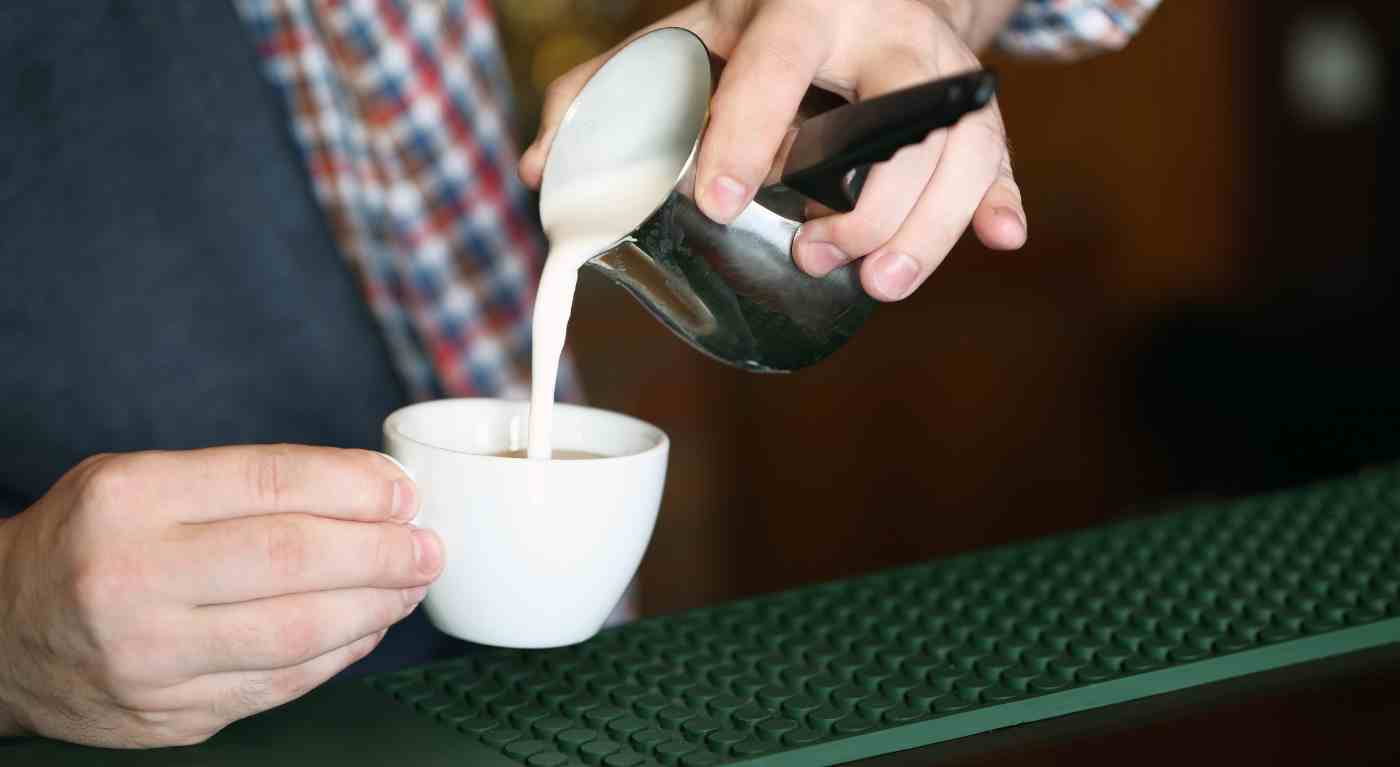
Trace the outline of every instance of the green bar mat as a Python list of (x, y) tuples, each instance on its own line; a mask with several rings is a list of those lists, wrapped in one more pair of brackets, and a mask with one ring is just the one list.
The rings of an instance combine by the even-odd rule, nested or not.
[(533, 767), (569, 765), (834, 765), (1400, 641), (1400, 466), (1298, 490), (1229, 503), (1201, 505), (1172, 514), (670, 616), (609, 630), (581, 646), (545, 651), (500, 651), (373, 678), (370, 686), (515, 762)]

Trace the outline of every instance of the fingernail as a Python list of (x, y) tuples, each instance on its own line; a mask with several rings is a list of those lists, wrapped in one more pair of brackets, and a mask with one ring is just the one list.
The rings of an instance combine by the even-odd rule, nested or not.
[(1017, 222), (1023, 234), (1025, 233), (1027, 226), (1023, 216), (1016, 210), (1006, 206), (1001, 206), (994, 209), (995, 216), (1003, 217), (1007, 217)]
[(442, 563), (442, 549), (440, 541), (432, 531), (425, 529), (415, 529), (412, 534), (413, 538), (415, 564), (419, 572), (425, 575), (434, 575), (440, 570)]
[(420, 603), (424, 598), (427, 592), (427, 586), (414, 587), (416, 588), (405, 589), (401, 592), (405, 607), (411, 609)]
[(798, 246), (798, 257), (799, 265), (810, 274), (817, 277), (822, 277), (851, 260), (846, 254), (834, 245), (822, 242), (800, 242)]
[(919, 273), (919, 267), (916, 261), (907, 255), (895, 252), (887, 252), (877, 256), (873, 265), (871, 277), (879, 299), (887, 300), (899, 300), (905, 297), (911, 292)]
[(719, 176), (710, 181), (704, 202), (710, 217), (720, 223), (727, 224), (739, 215), (747, 198), (747, 186), (729, 176)]
[(417, 499), (416, 488), (411, 481), (403, 479), (396, 479), (391, 482), (392, 493), (391, 510), (391, 519), (405, 522), (413, 519), (417, 514)]

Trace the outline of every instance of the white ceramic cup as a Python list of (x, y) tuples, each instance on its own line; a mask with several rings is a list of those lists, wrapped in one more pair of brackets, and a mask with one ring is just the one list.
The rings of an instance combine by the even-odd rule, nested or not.
[(486, 399), (452, 399), (415, 404), (392, 413), (383, 424), (387, 451), (417, 483), (421, 509), (414, 523), (437, 531), (447, 552), (443, 573), (430, 588), (422, 606), (433, 624), (448, 634), (479, 644), (519, 648), (557, 647), (584, 641), (598, 632), (633, 578), (653, 531), (663, 489), (669, 445), (666, 434), (645, 422), (612, 412), (557, 403), (553, 423), (554, 449), (588, 451), (608, 458), (542, 461), (490, 455), (525, 447), (529, 403)]

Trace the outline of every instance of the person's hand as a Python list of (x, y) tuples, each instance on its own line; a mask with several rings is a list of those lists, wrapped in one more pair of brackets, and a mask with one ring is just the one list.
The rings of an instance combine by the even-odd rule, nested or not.
[(389, 627), (413, 611), (445, 560), (436, 534), (407, 525), (418, 509), (414, 485), (392, 462), (373, 452), (297, 446), (251, 446), (97, 456), (72, 469), (34, 506), (0, 526), (0, 724), (8, 717), (13, 731), (108, 747), (150, 747), (200, 743), (232, 721), (297, 698), (372, 650)]
[[(712, 101), (711, 120), (697, 160), (697, 202), (708, 217), (725, 224), (735, 219), (768, 176), (806, 90), (813, 84), (855, 100), (867, 99), (915, 84), (980, 67), (972, 48), (986, 44), (1019, 0), (861, 0), (703, 0), (636, 34), (666, 25), (690, 28), (728, 62)], [(980, 240), (991, 249), (1013, 250), (1022, 246), (1027, 236), (1026, 217), (1012, 172), (1001, 114), (995, 102), (945, 131), (938, 131), (872, 171), (854, 212), (815, 219), (804, 225), (794, 246), (794, 259), (806, 272), (819, 276), (860, 257), (862, 284), (871, 296), (888, 302), (905, 298), (927, 278), (972, 223)], [(521, 159), (520, 174), (527, 185), (538, 187), (555, 131), (573, 98), (609, 55), (603, 55), (576, 68), (551, 85), (545, 97), (540, 133)]]

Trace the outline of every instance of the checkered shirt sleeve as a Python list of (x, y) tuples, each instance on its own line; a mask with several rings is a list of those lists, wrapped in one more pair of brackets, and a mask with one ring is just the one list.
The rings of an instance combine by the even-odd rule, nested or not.
[[(332, 232), (388, 344), (395, 366), (414, 399), (454, 396), (524, 397), (528, 390), (531, 306), (544, 255), (529, 196), (515, 172), (517, 155), (508, 121), (511, 109), (507, 73), (488, 0), (235, 0), (267, 75), (283, 96), (295, 139)], [(578, 399), (572, 365), (566, 359), (560, 370), (560, 399)]]
[(1003, 31), (998, 41), (1001, 48), (1016, 55), (1069, 59), (1122, 49), (1157, 6), (1160, 0), (1026, 0)]

